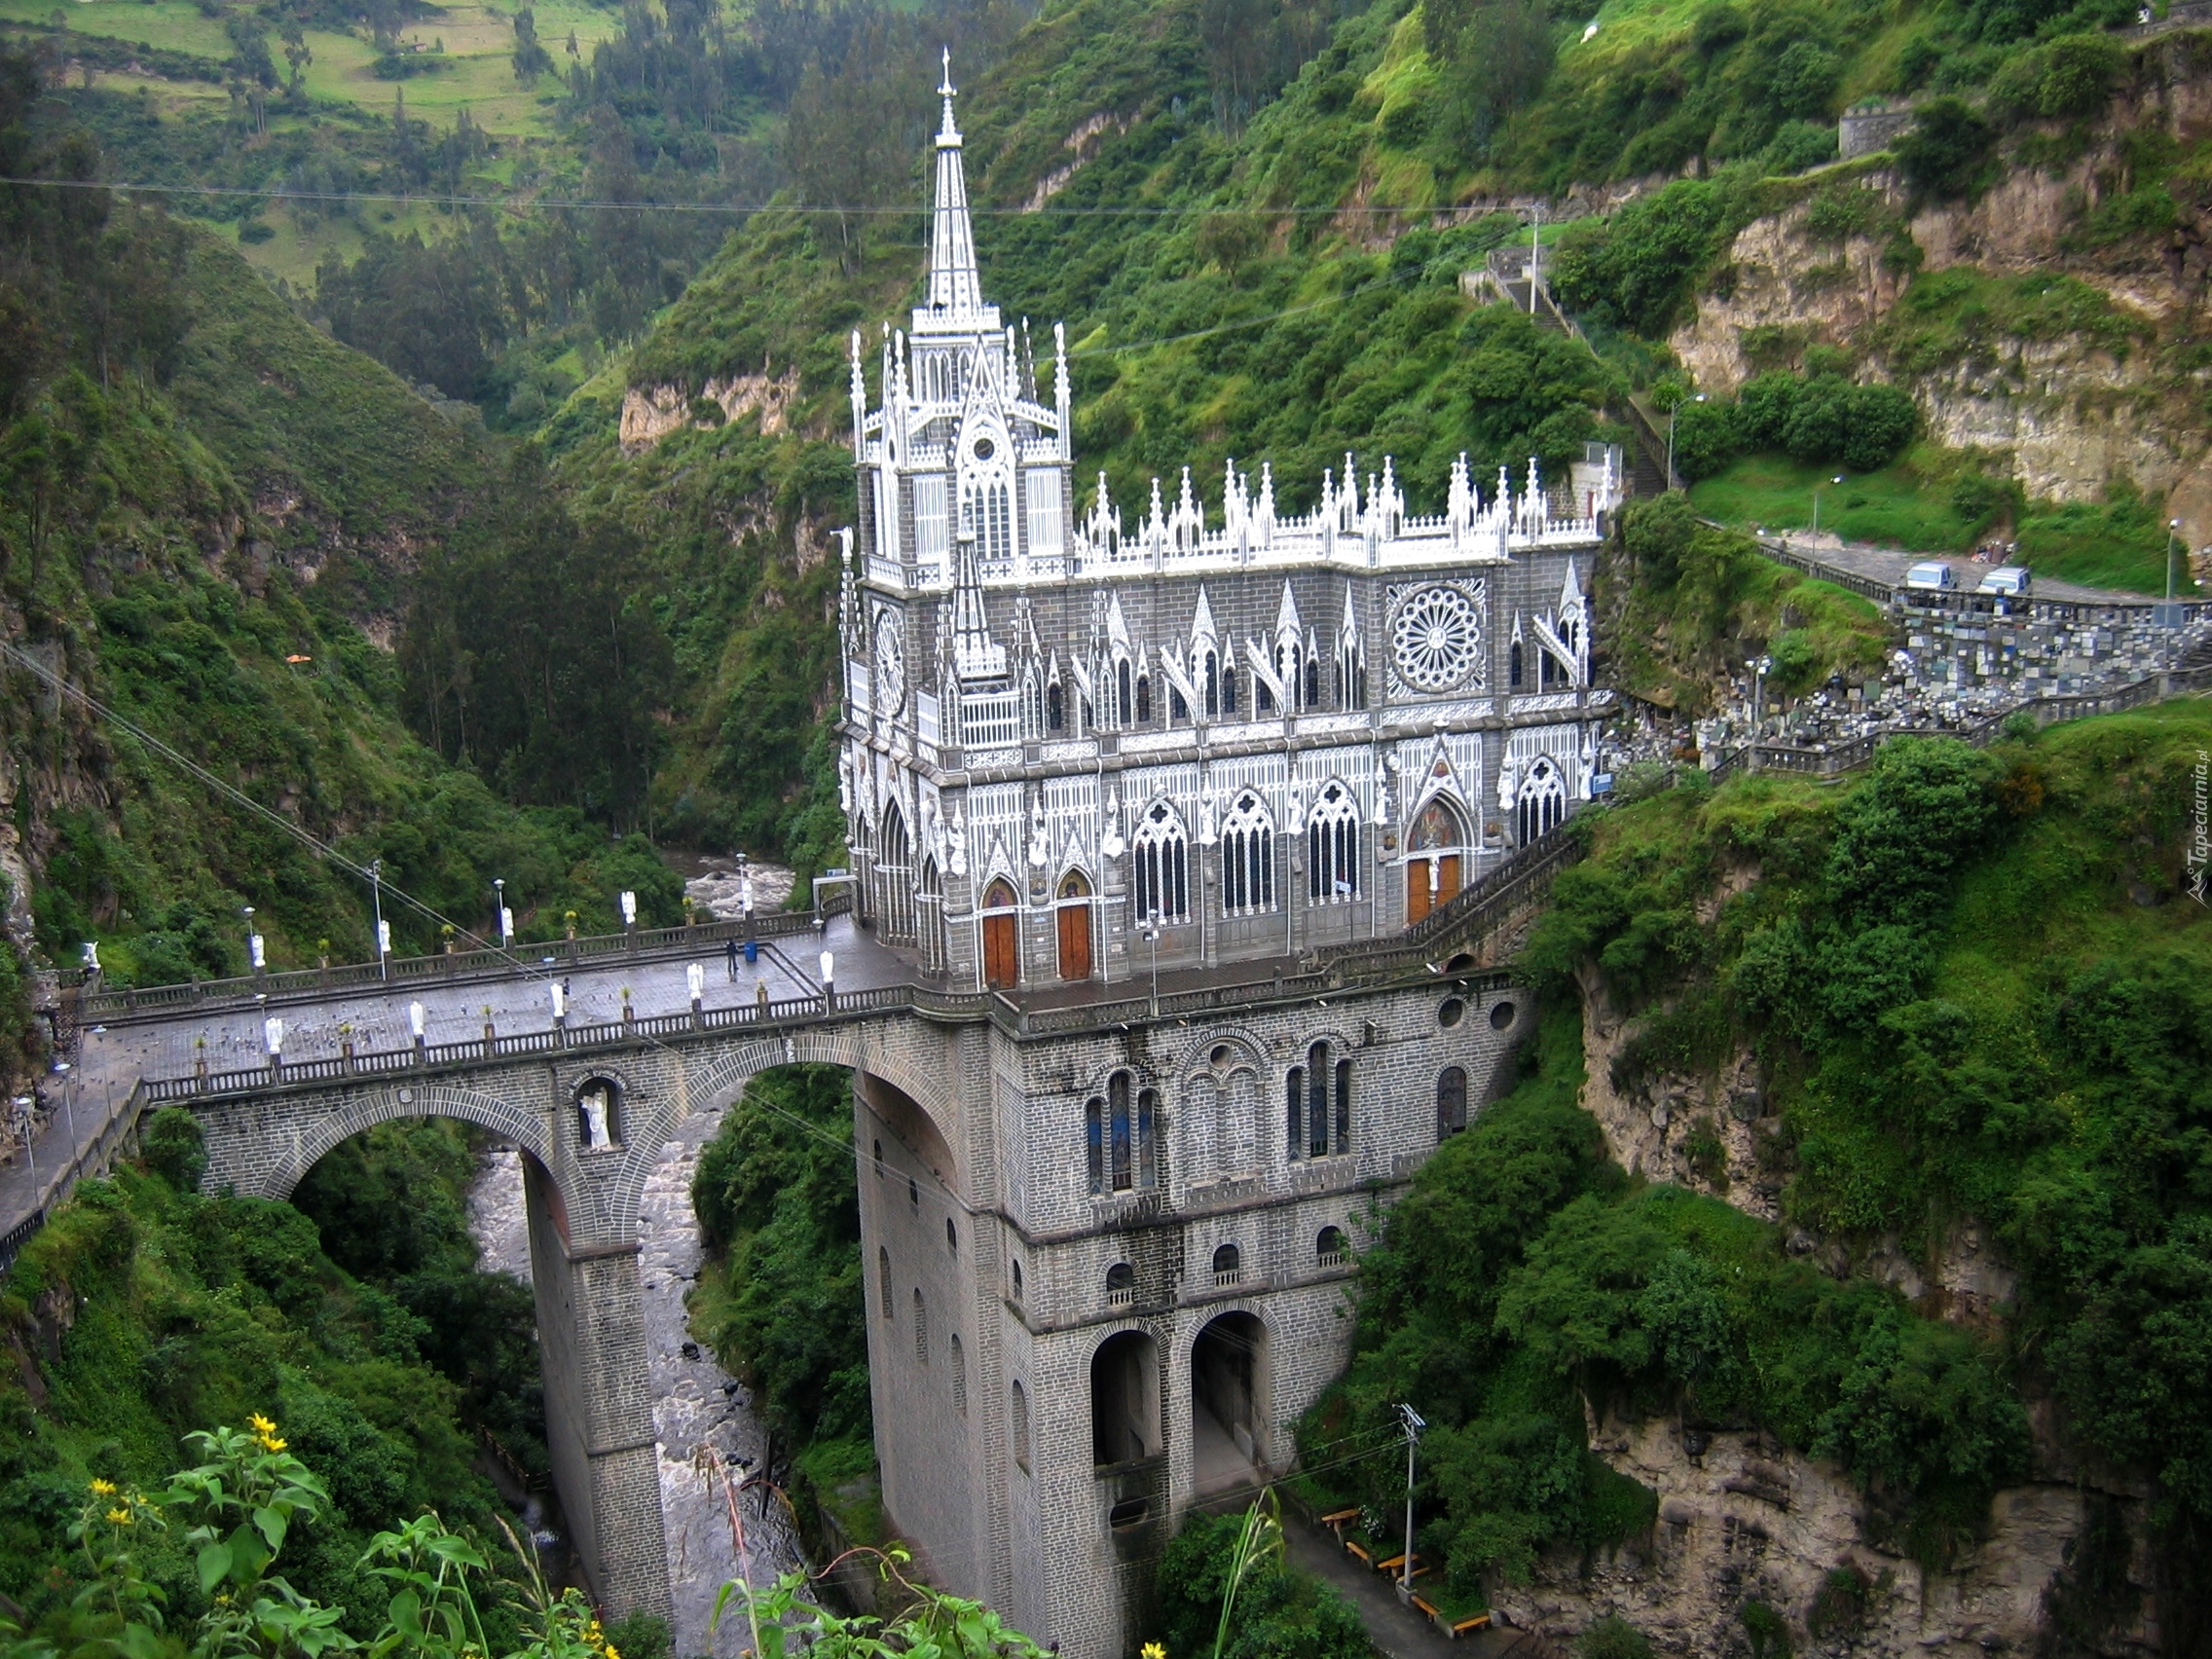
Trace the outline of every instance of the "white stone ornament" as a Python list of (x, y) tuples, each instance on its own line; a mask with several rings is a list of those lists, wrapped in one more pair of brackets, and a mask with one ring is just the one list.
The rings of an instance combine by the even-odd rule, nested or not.
[(1437, 583), (1415, 592), (1400, 606), (1392, 626), (1393, 658), (1401, 678), (1418, 691), (1434, 692), (1448, 690), (1466, 681), (1476, 661), (1481, 639), (1480, 615), (1465, 594), (1456, 587)]
[(1126, 843), (1120, 830), (1118, 793), (1110, 791), (1100, 839), (1100, 852), (1108, 860), (1118, 858), (1125, 851)]

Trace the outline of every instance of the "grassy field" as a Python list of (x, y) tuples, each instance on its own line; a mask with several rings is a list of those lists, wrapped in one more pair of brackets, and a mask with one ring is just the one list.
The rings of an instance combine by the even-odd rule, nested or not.
[[(1812, 525), (1814, 491), (1820, 491), (1819, 527), (1853, 540), (1926, 552), (1963, 553), (1977, 541), (1977, 528), (1949, 504), (1955, 473), (1931, 478), (1946, 458), (1921, 448), (1875, 473), (1846, 476), (1843, 485), (1834, 484), (1835, 471), (1770, 454), (1742, 458), (1720, 473), (1690, 488), (1691, 500), (1702, 515), (1735, 526), (1802, 529)], [(2118, 490), (2104, 502), (2031, 501), (2007, 538), (2018, 542), (2018, 560), (2046, 577), (2145, 594), (2162, 594), (2166, 575), (2164, 524), (2159, 498)], [(2177, 593), (2194, 597), (2184, 560), (2176, 565)]]
[[(489, 131), (498, 135), (548, 136), (553, 132), (548, 104), (560, 92), (558, 80), (546, 76), (533, 89), (517, 82), (511, 70), (514, 6), (461, 3), (404, 31), (402, 41), (422, 47), (440, 66), (400, 83), (377, 78), (372, 70), (378, 55), (371, 41), (358, 35), (311, 30), (305, 38), (314, 56), (306, 73), (310, 95), (317, 101), (351, 103), (380, 114), (388, 111), (401, 85), (411, 111), (440, 127), (450, 126), (463, 106)], [(223, 60), (234, 51), (220, 18), (206, 18), (191, 0), (81, 0), (65, 9), (70, 29)], [(539, 36), (563, 70), (569, 61), (565, 45), (572, 32), (582, 55), (618, 31), (617, 14), (577, 0), (545, 0), (533, 8)], [(0, 22), (48, 22), (57, 10), (47, 0), (0, 0)], [(280, 50), (272, 32), (271, 49), (282, 68)], [(176, 97), (182, 90), (170, 83), (166, 94)], [(101, 77), (103, 86), (123, 77)]]
[(1805, 529), (1813, 526), (1815, 492), (1819, 491), (1819, 527), (1850, 539), (1901, 547), (1915, 551), (1960, 552), (1973, 544), (1975, 528), (1951, 508), (1945, 491), (1935, 490), (1907, 459), (1872, 473), (1845, 476), (1843, 485), (1832, 483), (1840, 469), (1796, 461), (1772, 454), (1741, 458), (1720, 473), (1691, 487), (1691, 500), (1702, 514), (1732, 526)]

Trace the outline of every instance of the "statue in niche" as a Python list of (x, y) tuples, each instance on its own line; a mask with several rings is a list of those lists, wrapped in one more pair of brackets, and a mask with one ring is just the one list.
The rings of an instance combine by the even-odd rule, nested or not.
[(612, 1099), (610, 1087), (604, 1082), (595, 1081), (584, 1088), (576, 1097), (581, 1144), (585, 1150), (601, 1150), (612, 1146)]

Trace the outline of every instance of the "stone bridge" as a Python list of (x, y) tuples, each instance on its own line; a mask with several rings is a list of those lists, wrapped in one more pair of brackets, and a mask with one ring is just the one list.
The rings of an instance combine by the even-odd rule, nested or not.
[[(887, 1513), (941, 1582), (987, 1599), (1072, 1655), (1116, 1652), (1149, 1584), (1149, 1561), (1173, 1517), (1230, 1469), (1262, 1480), (1294, 1457), (1287, 1428), (1340, 1366), (1352, 1240), (1437, 1142), (1500, 1088), (1530, 1019), (1496, 961), (1574, 847), (1561, 833), (1398, 937), (1307, 960), (1258, 961), (1016, 995), (942, 988), (842, 916), (731, 961), (711, 938), (699, 954), (545, 961), (472, 977), (422, 976), (260, 994), (90, 1001), (74, 1085), (84, 1162), (110, 1157), (132, 1119), (164, 1104), (191, 1109), (207, 1137), (207, 1188), (282, 1199), (333, 1147), (389, 1118), (456, 1117), (522, 1149), (554, 1480), (591, 1585), (610, 1610), (670, 1610), (670, 1575), (640, 1277), (640, 1198), (657, 1163), (709, 1130), (760, 1071), (800, 1061), (852, 1070), (876, 1438)], [(1335, 1129), (1299, 1115), (1334, 1076)], [(1295, 1130), (1281, 1141), (1286, 1078)]]

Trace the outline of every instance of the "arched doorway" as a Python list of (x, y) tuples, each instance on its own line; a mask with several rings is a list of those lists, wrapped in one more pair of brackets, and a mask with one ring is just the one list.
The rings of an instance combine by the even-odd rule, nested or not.
[(1457, 893), (1463, 883), (1463, 857), (1468, 838), (1463, 819), (1451, 802), (1440, 795), (1427, 802), (1416, 818), (1408, 835), (1407, 891), (1407, 924), (1419, 921)]
[(1063, 877), (1058, 889), (1056, 909), (1057, 956), (1058, 975), (1063, 980), (1086, 980), (1091, 973), (1090, 885), (1081, 872), (1071, 870)]
[(989, 989), (1011, 989), (1018, 983), (1018, 940), (1015, 908), (1018, 900), (1012, 884), (1002, 878), (992, 881), (984, 895), (981, 934), (984, 984)]
[(1157, 1346), (1151, 1335), (1141, 1331), (1122, 1331), (1107, 1339), (1094, 1352), (1091, 1364), (1091, 1398), (1094, 1464), (1102, 1469), (1155, 1456), (1161, 1448)]
[(1267, 1329), (1255, 1315), (1238, 1309), (1216, 1317), (1201, 1330), (1192, 1348), (1193, 1487), (1199, 1497), (1244, 1495), (1261, 1482), (1265, 1466), (1263, 1435), (1267, 1375)]

